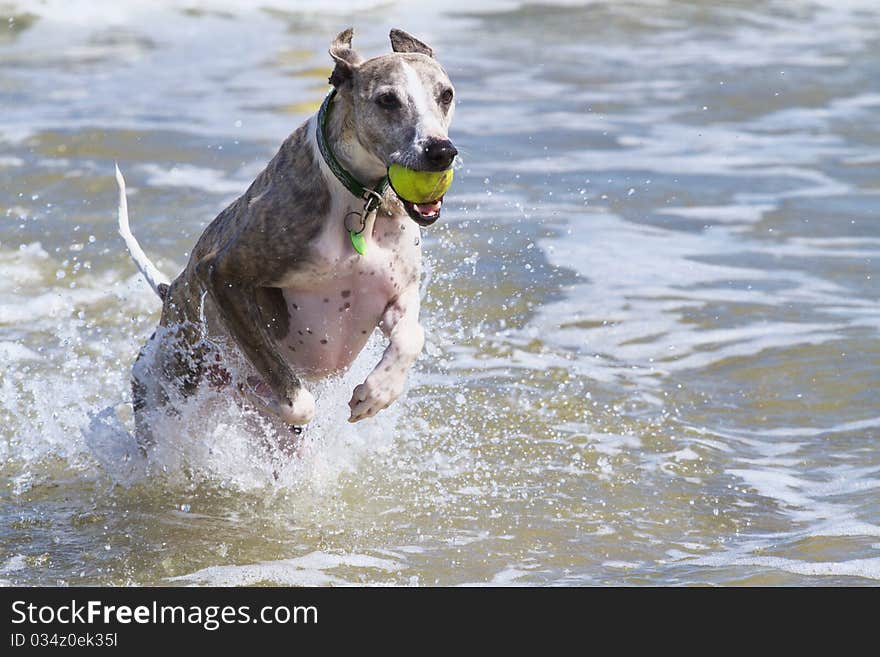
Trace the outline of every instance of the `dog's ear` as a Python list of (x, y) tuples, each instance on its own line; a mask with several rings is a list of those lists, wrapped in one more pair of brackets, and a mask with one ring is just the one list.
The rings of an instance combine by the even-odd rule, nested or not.
[(393, 51), (401, 53), (418, 53), (433, 57), (434, 55), (432, 48), (403, 30), (395, 29), (390, 30), (390, 38)]
[(335, 63), (335, 67), (329, 79), (330, 84), (338, 88), (342, 85), (351, 80), (353, 71), (363, 60), (359, 54), (352, 49), (351, 43), (354, 32), (352, 28), (348, 28), (337, 35), (330, 48), (329, 53)]

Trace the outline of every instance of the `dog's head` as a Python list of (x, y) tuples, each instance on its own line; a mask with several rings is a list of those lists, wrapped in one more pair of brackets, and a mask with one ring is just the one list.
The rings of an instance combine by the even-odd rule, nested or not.
[[(354, 128), (360, 145), (386, 167), (395, 164), (422, 171), (441, 171), (449, 168), (458, 152), (448, 137), (448, 129), (454, 113), (454, 90), (447, 74), (436, 60), (430, 47), (402, 30), (391, 30), (390, 36), (393, 53), (364, 60), (352, 48), (353, 29), (347, 29), (337, 36), (329, 51), (336, 65), (329, 81), (352, 106)], [(432, 223), (439, 217), (443, 197), (428, 203), (415, 205), (401, 199), (409, 215), (423, 226)]]

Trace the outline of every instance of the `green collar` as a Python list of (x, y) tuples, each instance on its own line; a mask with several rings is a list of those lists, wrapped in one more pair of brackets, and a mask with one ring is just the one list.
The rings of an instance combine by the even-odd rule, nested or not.
[(381, 198), (389, 184), (389, 178), (385, 176), (371, 189), (363, 185), (342, 166), (336, 158), (331, 149), (326, 136), (326, 128), (329, 118), (332, 102), (336, 95), (336, 91), (334, 88), (327, 96), (323, 102), (318, 113), (318, 128), (316, 132), (319, 149), (327, 165), (337, 178), (354, 196), (365, 201), (364, 210), (364, 216), (377, 209), (381, 202)]

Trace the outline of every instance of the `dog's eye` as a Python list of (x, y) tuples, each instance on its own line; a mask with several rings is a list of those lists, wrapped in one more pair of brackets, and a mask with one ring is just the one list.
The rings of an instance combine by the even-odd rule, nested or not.
[(397, 109), (400, 105), (400, 101), (396, 94), (392, 92), (384, 92), (376, 97), (375, 102), (381, 107), (385, 109)]
[(442, 104), (447, 105), (451, 103), (454, 95), (452, 89), (447, 88), (441, 92), (440, 96), (440, 100)]

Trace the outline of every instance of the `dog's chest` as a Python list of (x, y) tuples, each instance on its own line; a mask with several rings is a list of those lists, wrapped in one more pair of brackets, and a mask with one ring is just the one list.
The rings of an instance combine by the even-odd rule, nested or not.
[(332, 230), (318, 239), (306, 265), (284, 277), (281, 286), (289, 319), (286, 336), (279, 341), (282, 354), (300, 372), (307, 375), (325, 375), (346, 368), (361, 351), (390, 303), (407, 287), (418, 284), (420, 272), (420, 236), (418, 227), (412, 221), (382, 216), (377, 219), (365, 254), (361, 255), (354, 250), (347, 232)]

